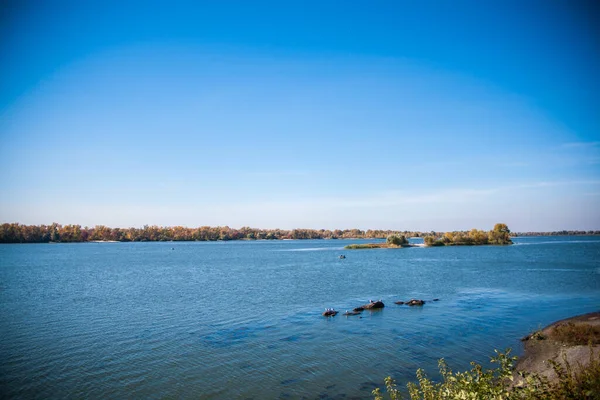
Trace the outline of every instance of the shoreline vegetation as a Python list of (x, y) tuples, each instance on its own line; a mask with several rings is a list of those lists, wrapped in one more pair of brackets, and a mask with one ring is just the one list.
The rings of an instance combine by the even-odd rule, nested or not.
[[(112, 228), (101, 225), (90, 227), (78, 225), (62, 225), (55, 223), (48, 225), (25, 225), (17, 223), (5, 223), (0, 225), (0, 243), (62, 243), (85, 242), (135, 242), (158, 241), (216, 241), (249, 240), (356, 239), (387, 239), (390, 235), (423, 238), (428, 241), (430, 246), (454, 245), (497, 244), (492, 242), (484, 243), (487, 232), (477, 230), (448, 232), (431, 231), (427, 232), (413, 231), (338, 229), (333, 230), (299, 229), (286, 230), (280, 229), (261, 229), (246, 227), (235, 229), (227, 226), (217, 227), (204, 226), (193, 228), (179, 226), (167, 227), (146, 225), (141, 228)], [(551, 232), (508, 232), (512, 236), (600, 235), (600, 231), (565, 231)], [(360, 248), (394, 248), (378, 242), (371, 247)]]
[(409, 243), (408, 239), (403, 235), (397, 235), (393, 234), (386, 237), (386, 242), (380, 243), (355, 244), (351, 244), (344, 247), (346, 249), (364, 249), (387, 248), (397, 248), (412, 247), (416, 247), (417, 245)]
[(509, 245), (513, 243), (510, 237), (511, 232), (507, 225), (503, 223), (497, 223), (492, 230), (486, 232), (482, 230), (473, 229), (468, 232), (463, 232), (457, 231), (444, 233), (439, 239), (432, 235), (424, 237), (424, 242), (426, 246), (444, 246), (475, 245)]
[[(506, 224), (498, 223), (488, 232), (476, 229), (466, 232), (461, 231), (447, 232), (442, 235), (427, 235), (423, 237), (425, 247), (446, 246), (463, 246), (486, 245), (509, 245), (514, 243), (510, 238), (511, 234), (510, 230)], [(408, 239), (403, 235), (389, 235), (384, 243), (351, 244), (344, 247), (346, 249), (363, 249), (416, 247), (421, 245), (409, 243)]]
[(416, 400), (449, 399), (494, 399), (529, 400), (600, 399), (600, 311), (577, 316), (556, 322), (523, 338), (525, 344), (523, 357), (519, 359), (510, 355), (510, 348), (503, 353), (496, 350), (496, 356), (490, 359), (497, 367), (485, 370), (480, 364), (472, 362), (472, 370), (454, 373), (448, 366), (444, 359), (439, 360), (440, 381), (431, 381), (422, 369), (416, 371), (417, 382), (408, 382), (406, 391), (397, 388), (395, 381), (390, 377), (385, 378), (385, 394), (378, 388), (372, 391), (375, 400), (387, 398), (394, 400), (407, 399)]

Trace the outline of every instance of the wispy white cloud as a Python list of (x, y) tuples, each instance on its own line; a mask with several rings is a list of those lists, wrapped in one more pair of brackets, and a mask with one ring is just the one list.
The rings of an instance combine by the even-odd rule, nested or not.
[[(79, 205), (67, 204), (58, 199), (40, 207), (33, 203), (21, 202), (0, 202), (0, 219), (25, 223), (76, 223), (92, 226), (98, 224), (113, 226), (141, 226), (145, 224), (198, 226), (203, 225), (240, 227), (244, 225), (267, 228), (292, 228), (303, 227), (324, 228), (365, 227), (388, 229), (402, 227), (412, 220), (410, 229), (437, 230), (477, 227), (482, 228), (499, 221), (522, 223), (521, 229), (541, 229), (551, 216), (558, 217), (565, 223), (574, 218), (573, 226), (588, 226), (600, 218), (600, 214), (594, 211), (600, 189), (600, 180), (573, 179), (569, 180), (518, 182), (512, 184), (475, 188), (449, 188), (434, 190), (393, 190), (351, 195), (343, 194), (332, 196), (307, 196), (303, 198), (274, 198), (264, 201), (250, 200), (242, 196), (230, 199), (216, 198), (201, 202), (183, 202), (176, 207), (164, 204), (140, 204), (132, 201), (120, 203), (92, 202)], [(557, 191), (567, 194), (567, 198), (547, 196), (549, 201), (540, 203), (538, 193), (544, 195), (546, 190)], [(586, 213), (592, 217), (583, 218)], [(52, 216), (51, 220), (46, 219), (48, 215)]]
[(516, 161), (512, 162), (509, 162), (497, 164), (501, 167), (526, 167), (530, 165), (530, 163), (529, 162)]
[(589, 142), (571, 142), (562, 144), (560, 147), (565, 148), (590, 148), (599, 147), (600, 145), (600, 141), (591, 141)]
[(600, 157), (592, 157), (587, 159), (586, 158), (585, 162), (590, 165), (595, 165), (600, 164)]
[[(339, 196), (308, 197), (289, 200), (277, 200), (245, 203), (238, 205), (243, 208), (252, 208), (256, 207), (273, 210), (289, 210), (330, 209), (356, 209), (385, 208), (424, 205), (477, 203), (484, 199), (501, 194), (512, 196), (517, 191), (525, 189), (541, 189), (565, 186), (593, 186), (600, 185), (600, 180), (565, 180), (561, 181), (544, 181), (523, 183), (483, 188), (450, 188), (434, 191), (403, 191), (399, 190), (383, 191), (364, 196)], [(224, 209), (231, 208), (232, 204), (223, 204), (215, 207)]]
[(514, 186), (508, 186), (503, 189), (520, 188), (540, 188), (549, 187), (564, 186), (587, 185), (600, 185), (600, 180), (564, 180), (562, 181), (546, 181), (536, 182), (521, 184)]
[(299, 177), (308, 176), (311, 174), (307, 171), (299, 170), (276, 170), (272, 171), (257, 171), (241, 172), (239, 173), (251, 177), (271, 178), (288, 177)]

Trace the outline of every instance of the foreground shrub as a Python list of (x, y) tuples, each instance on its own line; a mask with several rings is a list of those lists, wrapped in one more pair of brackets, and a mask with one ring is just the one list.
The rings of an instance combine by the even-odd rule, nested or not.
[[(600, 359), (599, 354), (595, 354), (590, 342), (590, 356), (589, 365), (584, 368), (580, 365), (574, 366), (570, 365), (567, 360), (563, 358), (564, 366), (554, 361), (550, 361), (557, 375), (557, 380), (553, 382), (537, 374), (519, 373), (522, 381), (519, 385), (514, 385), (514, 363), (517, 357), (510, 357), (510, 349), (503, 353), (496, 352), (497, 356), (491, 359), (492, 363), (497, 363), (498, 367), (486, 370), (480, 365), (472, 362), (472, 369), (465, 372), (452, 372), (442, 358), (439, 362), (439, 366), (442, 382), (435, 382), (427, 378), (423, 370), (419, 369), (417, 373), (418, 383), (411, 383), (407, 384), (410, 400), (464, 399), (469, 400), (487, 399), (504, 400), (570, 400), (583, 399), (596, 400), (600, 399)], [(399, 400), (403, 398), (395, 383), (391, 377), (386, 377), (385, 382), (387, 395), (392, 400)], [(372, 392), (376, 400), (383, 400), (384, 398), (379, 388)]]
[[(549, 395), (548, 399), (600, 399), (600, 354), (594, 354), (593, 350), (590, 343), (590, 354), (589, 365), (583, 369), (580, 365), (572, 366), (564, 357), (563, 361), (565, 365), (564, 367), (558, 363), (551, 360), (549, 361), (553, 366), (553, 368), (559, 378), (556, 383), (550, 385)], [(533, 377), (539, 379), (538, 377)]]
[[(426, 400), (449, 399), (502, 399), (507, 398), (509, 391), (504, 381), (511, 379), (515, 357), (509, 357), (510, 349), (503, 353), (497, 353), (497, 357), (492, 358), (491, 361), (500, 365), (495, 369), (484, 370), (481, 365), (471, 362), (473, 368), (469, 371), (453, 373), (443, 358), (439, 362), (439, 368), (442, 378), (442, 382), (436, 383), (427, 378), (423, 370), (419, 369), (417, 373), (418, 383), (408, 383), (408, 391), (412, 400), (422, 399)], [(393, 380), (389, 376), (385, 381), (388, 395), (393, 400), (400, 400), (402, 397)], [(377, 400), (384, 400), (379, 389), (374, 389), (373, 394)]]

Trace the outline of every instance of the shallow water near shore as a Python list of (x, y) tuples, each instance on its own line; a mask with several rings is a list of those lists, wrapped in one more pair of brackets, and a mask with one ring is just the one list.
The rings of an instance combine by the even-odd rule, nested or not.
[[(402, 385), (415, 378), (416, 368), (425, 368), (432, 377), (442, 356), (454, 370), (468, 368), (470, 361), (486, 362), (496, 349), (513, 348), (518, 355), (522, 350), (519, 338), (560, 318), (600, 310), (600, 237), (530, 237), (516, 238), (514, 246), (500, 246), (343, 250), (345, 244), (369, 242), (361, 240), (310, 240), (296, 241), (42, 244), (36, 245), (0, 245), (0, 397), (13, 398), (325, 398), (371, 398), (370, 392), (390, 374)], [(343, 312), (373, 299), (382, 299), (387, 306), (382, 310), (365, 312), (360, 316), (324, 318), (320, 312), (331, 306)], [(392, 302), (414, 298), (441, 300), (418, 307), (397, 306)]]

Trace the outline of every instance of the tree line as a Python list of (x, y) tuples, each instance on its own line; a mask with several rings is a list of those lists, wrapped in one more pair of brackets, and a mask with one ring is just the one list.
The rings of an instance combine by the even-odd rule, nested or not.
[(114, 241), (121, 242), (165, 241), (205, 241), (258, 240), (303, 239), (336, 239), (365, 238), (384, 239), (391, 235), (422, 236), (420, 232), (381, 230), (363, 230), (357, 229), (335, 230), (295, 229), (291, 230), (275, 229), (261, 229), (246, 227), (235, 229), (227, 226), (221, 227), (202, 226), (195, 228), (190, 228), (179, 226), (169, 227), (145, 225), (141, 228), (112, 228), (100, 225), (93, 227), (83, 227), (79, 225), (62, 225), (55, 223), (48, 225), (24, 225), (17, 223), (5, 223), (0, 226), (0, 243), (32, 243)]
[[(498, 244), (498, 238), (488, 232), (478, 230), (449, 232), (431, 232), (385, 230), (337, 229), (333, 230), (297, 229), (290, 230), (276, 229), (261, 229), (246, 227), (235, 229), (227, 226), (219, 227), (204, 226), (193, 228), (179, 226), (167, 227), (153, 225), (140, 228), (112, 228), (101, 225), (93, 227), (83, 227), (79, 225), (63, 225), (56, 223), (49, 225), (25, 225), (17, 223), (5, 223), (0, 226), (0, 243), (35, 243), (68, 242), (110, 241), (127, 242), (154, 241), (203, 241), (256, 240), (307, 239), (385, 239), (391, 235), (410, 237), (423, 237), (428, 245), (476, 244)], [(515, 232), (508, 231), (509, 236), (589, 235), (600, 235), (600, 231)]]
[(585, 236), (600, 235), (600, 230), (560, 230), (562, 231), (542, 232), (518, 232), (514, 233), (514, 236)]

